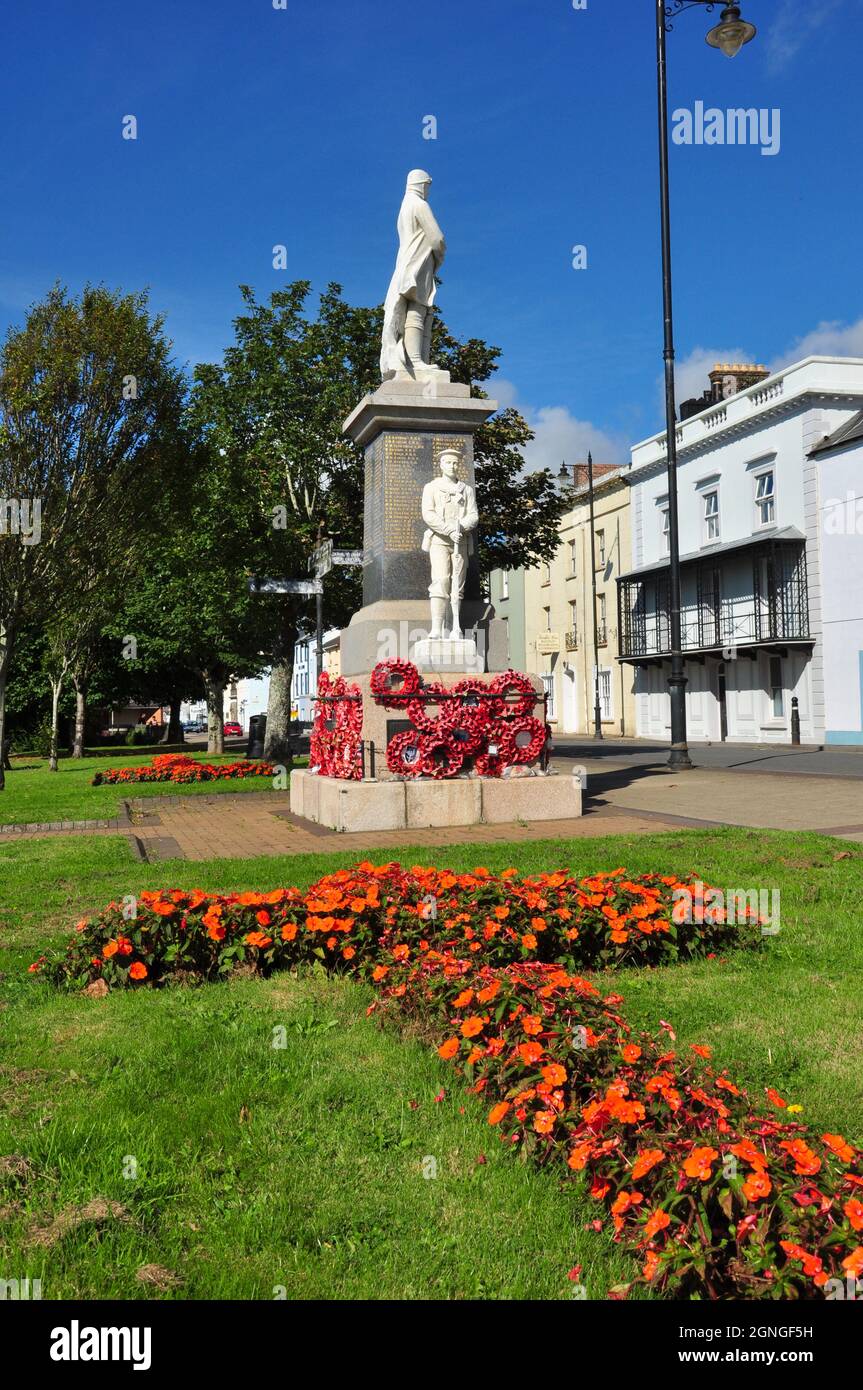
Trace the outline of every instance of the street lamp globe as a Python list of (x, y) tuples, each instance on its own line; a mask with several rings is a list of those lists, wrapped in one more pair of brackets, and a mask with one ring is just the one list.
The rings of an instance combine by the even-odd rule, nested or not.
[(728, 5), (723, 11), (719, 23), (706, 36), (707, 43), (719, 49), (730, 58), (735, 57), (744, 44), (750, 41), (756, 34), (755, 26), (741, 19), (739, 5)]

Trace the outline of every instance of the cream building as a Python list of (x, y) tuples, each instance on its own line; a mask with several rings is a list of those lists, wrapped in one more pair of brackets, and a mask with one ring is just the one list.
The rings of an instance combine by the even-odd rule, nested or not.
[[(559, 549), (551, 562), (526, 571), (524, 582), (524, 613), (526, 669), (541, 676), (548, 696), (548, 719), (555, 733), (592, 735), (594, 727), (595, 681), (593, 605), (592, 592), (589, 499), (582, 466), (576, 470), (572, 507), (561, 520)], [(601, 731), (608, 736), (635, 735), (635, 709), (633, 671), (618, 660), (617, 578), (631, 568), (630, 511), (631, 491), (625, 478), (629, 469), (600, 464), (594, 468), (594, 513)]]

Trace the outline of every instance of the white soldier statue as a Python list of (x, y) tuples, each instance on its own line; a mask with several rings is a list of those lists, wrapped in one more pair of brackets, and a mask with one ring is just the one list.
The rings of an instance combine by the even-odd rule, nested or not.
[(423, 537), (422, 548), (429, 553), (431, 565), (431, 584), (429, 588), (431, 607), (430, 640), (443, 639), (447, 605), (451, 606), (452, 620), (448, 638), (460, 641), (463, 637), (460, 622), (460, 607), (465, 585), (469, 548), (473, 543), (473, 533), (479, 523), (474, 488), (458, 479), (459, 451), (447, 449), (439, 456), (440, 475), (425, 485), (422, 495), (422, 518), (427, 528)]
[(429, 359), (434, 304), (436, 293), (435, 276), (444, 259), (446, 247), (442, 232), (427, 201), (431, 178), (424, 170), (414, 170), (409, 175), (397, 222), (399, 247), (395, 270), (386, 296), (380, 363), (382, 379), (387, 380), (397, 375), (426, 376), (436, 371)]

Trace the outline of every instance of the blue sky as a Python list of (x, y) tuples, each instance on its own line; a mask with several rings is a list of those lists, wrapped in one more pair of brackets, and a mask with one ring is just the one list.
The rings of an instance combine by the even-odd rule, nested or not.
[[(5, 328), (58, 278), (76, 291), (87, 279), (130, 288), (148, 285), (183, 361), (215, 359), (229, 339), (241, 281), (266, 294), (289, 278), (339, 281), (354, 302), (377, 303), (384, 295), (395, 255), (395, 218), (408, 169), (425, 166), (434, 178), (431, 203), (449, 241), (440, 305), (456, 333), (483, 337), (502, 347), (500, 399), (517, 401), (538, 431), (532, 462), (575, 461), (591, 445), (597, 458), (624, 458), (627, 444), (661, 427), (661, 333), (653, 0), (529, 0), (288, 0), (284, 11), (268, 0), (152, 0), (133, 6), (113, 0), (6, 0), (0, 20), (5, 76), (0, 92), (0, 160), (6, 193), (0, 232), (0, 319)], [(695, 8), (679, 17), (669, 38), (671, 107), (758, 107), (781, 112), (781, 147), (773, 158), (750, 146), (673, 146), (672, 173), (676, 330), (682, 397), (700, 391), (714, 359), (743, 356), (775, 366), (811, 351), (863, 353), (863, 279), (860, 272), (863, 0), (746, 0), (742, 10), (760, 32), (733, 62), (706, 46), (703, 36), (717, 17)], [(138, 140), (121, 139), (121, 119), (132, 113), (138, 120)], [(276, 242), (288, 247), (287, 272), (271, 267)], [(571, 247), (587, 246), (588, 269), (573, 270)], [(437, 119), (437, 140), (423, 139), (423, 117)]]

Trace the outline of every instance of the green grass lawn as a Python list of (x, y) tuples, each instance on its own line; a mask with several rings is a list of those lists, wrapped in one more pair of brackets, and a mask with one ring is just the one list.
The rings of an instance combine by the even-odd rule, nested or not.
[[(211, 795), (272, 791), (272, 782), (267, 778), (230, 779), (225, 781), (180, 785), (161, 783), (93, 787), (93, 775), (110, 767), (147, 765), (160, 748), (145, 748), (106, 750), (79, 760), (62, 757), (56, 774), (49, 771), (47, 761), (30, 755), (12, 759), (13, 771), (6, 774), (6, 788), (0, 795), (0, 825), (71, 820), (111, 819), (121, 814), (123, 800), (164, 795)], [(195, 750), (192, 755), (199, 761), (216, 765), (233, 762), (246, 756), (244, 746), (223, 755), (211, 755)]]
[[(582, 1262), (589, 1298), (628, 1275), (625, 1255), (589, 1231), (580, 1193), (500, 1152), (476, 1100), (462, 1095), (453, 1074), (423, 1040), (382, 1033), (364, 1014), (370, 996), (356, 983), (316, 976), (242, 981), (199, 989), (113, 995), (103, 1001), (59, 995), (25, 969), (47, 943), (65, 939), (76, 916), (122, 894), (158, 885), (230, 889), (301, 885), (355, 858), (348, 854), (146, 865), (133, 860), (124, 839), (27, 841), (0, 847), (0, 959), (4, 1058), (0, 1152), (24, 1155), (34, 1167), (0, 1191), (9, 1266), (43, 1280), (43, 1296), (134, 1297), (148, 1292), (133, 1276), (141, 1264), (160, 1264), (183, 1280), (172, 1296), (266, 1298), (281, 1284), (289, 1297), (405, 1297), (568, 1298), (567, 1268)], [(723, 888), (779, 888), (782, 926), (763, 954), (614, 975), (629, 1018), (647, 1028), (670, 1021), (681, 1043), (709, 1042), (717, 1061), (755, 1092), (769, 1084), (805, 1109), (802, 1119), (862, 1141), (863, 934), (858, 926), (863, 874), (861, 847), (819, 836), (727, 829), (620, 838), (402, 851), (402, 861), (542, 869), (697, 870), (707, 882)], [(67, 1230), (51, 1246), (50, 1222), (100, 1196), (122, 1204), (129, 1215)], [(129, 1154), (138, 1160), (139, 1179), (124, 1179), (121, 1162)], [(287, 1048), (272, 1049), (272, 1026), (285, 1024)], [(425, 1157), (437, 1159), (438, 1179), (421, 1177)]]

